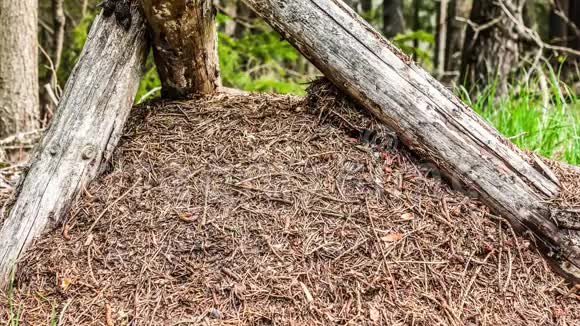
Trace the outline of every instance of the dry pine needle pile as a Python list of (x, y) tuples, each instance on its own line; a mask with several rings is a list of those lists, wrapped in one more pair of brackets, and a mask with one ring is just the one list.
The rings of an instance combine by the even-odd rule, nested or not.
[[(515, 236), (508, 225), (490, 213), (478, 200), (453, 190), (430, 170), (429, 164), (423, 164), (397, 145), (396, 138), (323, 85), (316, 86), (307, 100), (297, 97), (251, 94), (238, 96), (224, 95), (185, 102), (153, 103), (136, 109), (110, 170), (87, 188), (62, 227), (37, 242), (19, 265), (11, 293), (4, 293), (0, 305), (0, 320), (4, 323), (20, 311), (21, 325), (44, 325), (53, 322), (63, 325), (332, 325), (578, 325), (580, 314), (578, 297), (548, 267), (529, 242)], [(562, 200), (579, 207), (578, 174), (556, 167), (569, 194)]]

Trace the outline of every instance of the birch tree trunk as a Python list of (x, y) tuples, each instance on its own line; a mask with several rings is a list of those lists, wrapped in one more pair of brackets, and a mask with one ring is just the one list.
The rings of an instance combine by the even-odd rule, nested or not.
[(553, 221), (558, 219), (546, 202), (559, 194), (559, 181), (537, 158), (526, 156), (455, 96), (377, 32), (340, 0), (245, 0), (251, 7), (288, 40), (331, 80), (344, 91), (356, 100), (392, 130), (396, 131), (403, 143), (421, 157), (431, 160), (443, 171), (477, 191), (490, 208), (506, 217), (518, 232), (530, 235), (547, 260), (560, 272), (574, 282), (580, 281), (580, 252), (577, 239), (566, 230), (560, 229)]
[(155, 60), (162, 85), (162, 93), (165, 98), (182, 98), (197, 94), (207, 94), (215, 92), (221, 85), (217, 47), (217, 28), (215, 20), (216, 11), (211, 0), (143, 0), (144, 11), (152, 31)]
[(122, 130), (132, 106), (142, 73), (142, 69), (148, 50), (144, 20), (136, 8), (132, 8), (132, 24), (128, 31), (117, 23), (114, 18), (97, 17), (89, 34), (83, 52), (66, 85), (54, 119), (38, 147), (27, 172), (22, 178), (16, 194), (16, 200), (6, 213), (7, 217), (0, 231), (0, 287), (4, 287), (15, 263), (37, 236), (58, 225), (79, 193), (103, 168), (110, 158), (122, 134)]
[(25, 132), (39, 128), (38, 70), (37, 29), (37, 0), (1, 0), (0, 5), (0, 24), (1, 28), (0, 37), (0, 139), (13, 134)]

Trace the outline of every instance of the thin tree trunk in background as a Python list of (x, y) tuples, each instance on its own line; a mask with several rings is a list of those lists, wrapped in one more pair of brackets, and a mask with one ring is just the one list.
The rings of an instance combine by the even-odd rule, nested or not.
[(39, 129), (38, 65), (37, 22), (37, 0), (0, 0), (0, 7), (0, 129), (0, 139), (13, 134)]
[(439, 2), (437, 19), (436, 34), (436, 38), (434, 59), (435, 71), (436, 77), (440, 79), (444, 76), (446, 64), (445, 65), (446, 56), (446, 52), (448, 29), (448, 0), (440, 0)]
[[(580, 34), (580, 0), (570, 0), (569, 9), (569, 16), (570, 20), (573, 25), (569, 27), (569, 33), (572, 37), (570, 39), (568, 46), (577, 50), (580, 50)], [(580, 60), (579, 58), (575, 58), (578, 63)]]
[(372, 0), (362, 0), (360, 1), (361, 5), (361, 11), (366, 14), (367, 14), (372, 10), (373, 6)]
[[(496, 96), (500, 96), (508, 90), (508, 83), (514, 68), (518, 65), (520, 56), (520, 47), (517, 28), (517, 24), (508, 16), (496, 2), (498, 0), (480, 0), (474, 2), (470, 17), (471, 22), (477, 25), (476, 27), (469, 26), (467, 30), (462, 59), (460, 83), (462, 83), (475, 95), (486, 87), (495, 85)], [(523, 24), (522, 7), (525, 0), (502, 0), (506, 7), (511, 9), (511, 14), (519, 23)]]
[(148, 51), (145, 23), (139, 11), (133, 7), (131, 28), (127, 31), (112, 18), (97, 17), (86, 40), (85, 46), (66, 86), (56, 114), (44, 137), (38, 146), (29, 168), (23, 176), (16, 192), (16, 202), (8, 208), (7, 217), (0, 230), (0, 288), (6, 287), (11, 270), (37, 236), (57, 226), (62, 220), (73, 202), (90, 181), (102, 172), (111, 158), (133, 104)]
[(154, 52), (155, 60), (162, 85), (162, 95), (167, 98), (182, 98), (191, 96), (195, 94), (209, 94), (215, 92), (221, 85), (217, 47), (217, 25), (215, 21), (216, 11), (211, 0), (144, 0), (143, 5), (145, 14), (151, 28), (154, 45)]
[[(564, 19), (561, 18), (555, 11), (559, 11), (568, 17), (572, 18), (572, 16), (569, 16), (569, 4), (568, 0), (554, 0), (554, 7), (552, 11), (551, 9), (549, 20), (549, 39), (551, 44), (562, 46), (567, 46), (568, 36), (568, 26)], [(570, 1), (573, 2), (574, 0)]]
[(244, 3), (241, 1), (239, 1), (236, 10), (235, 20), (236, 20), (234, 32), (234, 36), (238, 38), (242, 37), (245, 32), (248, 31), (248, 24), (250, 24), (252, 20), (256, 18), (256, 14)]
[(64, 9), (64, 0), (52, 0), (53, 21), (54, 31), (55, 32), (53, 40), (53, 57), (54, 73), (56, 74), (60, 65), (62, 56), (64, 41), (65, 28), (66, 20)]
[(398, 34), (403, 33), (405, 28), (405, 22), (403, 12), (403, 4), (402, 0), (383, 0), (383, 34), (389, 39), (394, 37)]
[[(422, 29), (422, 26), (420, 17), (420, 13), (422, 5), (422, 0), (413, 0), (413, 29), (414, 31), (418, 31)], [(419, 46), (419, 40), (415, 39), (414, 41), (413, 39), (413, 46), (416, 48), (420, 47)]]
[[(471, 8), (470, 1), (464, 0), (451, 0), (449, 3), (447, 36), (446, 38), (447, 44), (445, 48), (445, 70), (449, 72), (459, 72), (461, 64), (461, 53), (464, 43), (466, 28), (466, 23), (458, 20), (457, 18), (464, 18), (466, 21), (469, 17)], [(458, 73), (454, 76), (455, 80), (459, 77)]]
[(82, 0), (81, 11), (81, 19), (85, 17), (87, 13), (88, 4), (88, 0)]

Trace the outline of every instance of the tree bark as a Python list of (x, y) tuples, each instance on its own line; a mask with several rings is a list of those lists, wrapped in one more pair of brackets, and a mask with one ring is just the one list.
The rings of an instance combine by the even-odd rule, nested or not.
[(439, 0), (436, 31), (436, 39), (434, 60), (435, 72), (438, 79), (442, 78), (445, 73), (446, 62), (445, 64), (446, 56), (446, 52), (448, 29), (448, 8), (449, 4), (448, 0)]
[[(569, 28), (568, 34), (571, 35), (568, 46), (576, 50), (580, 50), (580, 2), (576, 0), (570, 0), (569, 7), (569, 16), (571, 25)], [(580, 62), (580, 58), (576, 58), (576, 62)]]
[(144, 20), (136, 8), (132, 8), (132, 24), (128, 31), (111, 18), (97, 17), (89, 34), (83, 51), (65, 87), (63, 95), (52, 123), (38, 147), (27, 172), (22, 178), (16, 194), (16, 200), (9, 210), (5, 221), (0, 230), (0, 287), (6, 286), (12, 267), (36, 237), (46, 230), (54, 227), (60, 222), (79, 193), (104, 168), (121, 136), (124, 124), (132, 107), (135, 94), (138, 88), (143, 66), (148, 50)]
[(568, 40), (568, 25), (565, 21), (561, 16), (557, 14), (557, 11), (566, 16), (569, 17), (569, 4), (568, 0), (554, 0), (554, 9), (550, 12), (549, 23), (549, 35), (550, 43), (556, 45), (563, 46), (567, 46)]
[(383, 0), (383, 31), (384, 35), (388, 38), (392, 38), (399, 34), (404, 32), (405, 26), (405, 22), (403, 12), (402, 0)]
[[(422, 22), (420, 18), (420, 14), (423, 3), (423, 0), (413, 0), (413, 29), (414, 31), (418, 31), (422, 29)], [(415, 48), (419, 48), (419, 40), (415, 39), (413, 41), (413, 45)]]
[(0, 34), (0, 139), (13, 134), (25, 132), (39, 128), (38, 68), (37, 62), (38, 58), (37, 41), (37, 0), (15, 0), (11, 1), (0, 1), (0, 24), (2, 30)]
[(404, 144), (419, 155), (432, 161), (450, 176), (473, 188), (492, 209), (507, 218), (518, 232), (529, 234), (557, 271), (576, 282), (580, 280), (580, 250), (565, 230), (560, 230), (553, 222), (547, 200), (556, 197), (559, 191), (559, 183), (552, 173), (536, 158), (530, 157), (520, 151), (455, 96), (377, 32), (341, 1), (331, 0), (298, 0), (290, 1), (268, 0), (244, 0), (265, 20), (279, 32), (340, 88), (355, 99), (387, 126), (396, 132)]
[(60, 66), (62, 55), (64, 42), (65, 30), (65, 26), (66, 20), (64, 8), (64, 0), (52, 0), (53, 22), (54, 29), (55, 33), (53, 40), (53, 57), (54, 73), (56, 74)]
[[(464, 47), (462, 62), (460, 82), (475, 95), (488, 86), (496, 85), (496, 95), (500, 96), (508, 90), (508, 83), (514, 69), (519, 62), (520, 50), (518, 26), (504, 11), (495, 0), (482, 0), (474, 2), (469, 20), (477, 26), (468, 26)], [(523, 24), (522, 12), (524, 0), (502, 0), (506, 7), (510, 10), (511, 14), (519, 23)]]
[[(446, 71), (459, 71), (461, 64), (461, 50), (463, 49), (466, 27), (466, 23), (457, 20), (458, 17), (468, 19), (470, 14), (471, 7), (468, 1), (462, 0), (451, 0), (449, 4), (448, 23), (447, 35), (446, 39), (447, 43), (445, 57), (446, 55), (445, 66)], [(459, 77), (457, 73), (455, 78)]]
[(143, 0), (144, 11), (152, 31), (155, 61), (162, 85), (162, 96), (170, 98), (184, 98), (196, 94), (209, 94), (214, 92), (221, 86), (217, 48), (217, 28), (215, 20), (216, 12), (211, 0)]

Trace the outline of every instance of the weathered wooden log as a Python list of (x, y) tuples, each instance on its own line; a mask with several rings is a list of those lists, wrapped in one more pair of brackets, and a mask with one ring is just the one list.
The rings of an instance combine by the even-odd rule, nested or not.
[(421, 156), (432, 160), (439, 168), (477, 191), (490, 208), (507, 218), (520, 234), (529, 234), (537, 246), (556, 270), (573, 282), (580, 281), (580, 241), (565, 230), (560, 230), (553, 221), (548, 201), (559, 194), (559, 183), (552, 173), (536, 158), (530, 157), (520, 151), (455, 96), (377, 32), (352, 10), (339, 0), (243, 0), (249, 5), (302, 53), (336, 85), (355, 99), (391, 129), (397, 132), (403, 143)]
[(66, 86), (55, 117), (37, 149), (26, 174), (22, 177), (13, 206), (6, 212), (8, 216), (0, 231), (0, 287), (4, 287), (15, 263), (37, 236), (44, 231), (57, 225), (79, 193), (102, 169), (110, 157), (121, 135), (135, 96), (148, 50), (144, 20), (136, 8), (132, 8), (132, 23), (122, 27), (113, 19), (100, 16), (94, 22), (79, 60)]
[(152, 33), (154, 54), (157, 70), (161, 80), (163, 97), (170, 98), (183, 98), (195, 94), (209, 94), (215, 92), (221, 85), (217, 47), (217, 28), (215, 19), (216, 11), (211, 0), (143, 0), (143, 8)]

